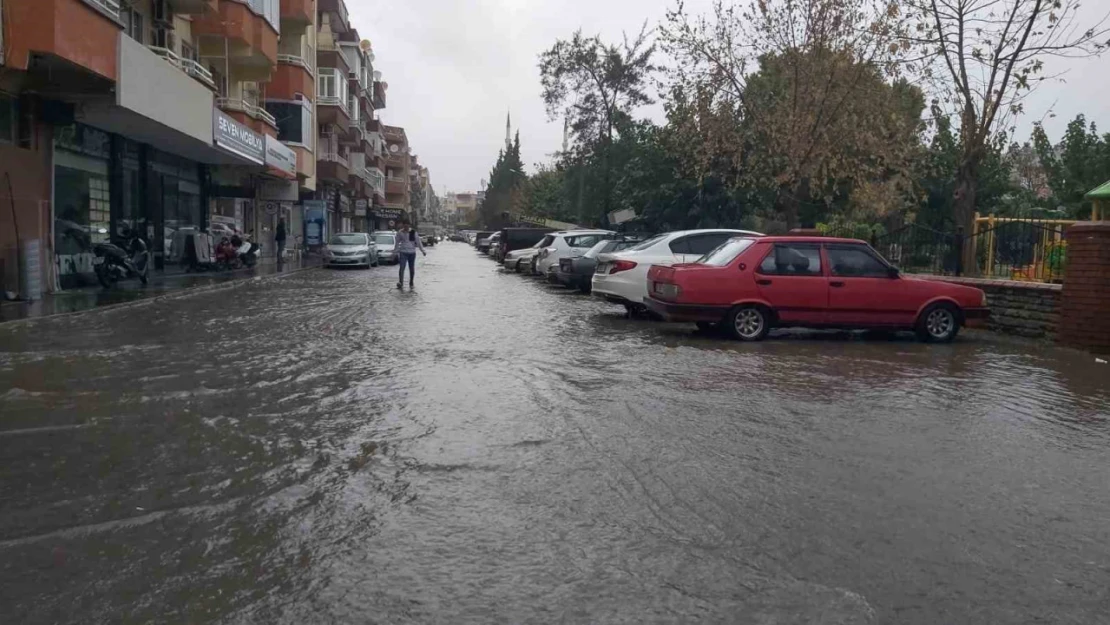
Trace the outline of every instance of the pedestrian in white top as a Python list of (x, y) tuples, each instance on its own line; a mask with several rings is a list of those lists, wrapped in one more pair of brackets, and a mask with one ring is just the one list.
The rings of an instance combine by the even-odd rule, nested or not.
[(421, 254), (426, 255), (420, 236), (410, 225), (408, 221), (402, 219), (401, 226), (396, 237), (395, 253), (398, 257), (399, 271), (399, 280), (397, 284), (397, 289), (402, 289), (404, 281), (406, 262), (409, 268), (410, 280), (410, 288), (414, 288), (415, 267), (416, 249), (420, 250)]

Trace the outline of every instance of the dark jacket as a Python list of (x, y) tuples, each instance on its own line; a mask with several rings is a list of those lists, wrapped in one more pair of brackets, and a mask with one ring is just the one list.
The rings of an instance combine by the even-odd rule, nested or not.
[(275, 235), (275, 241), (281, 242), (286, 240), (286, 229), (284, 221), (282, 221), (277, 224)]

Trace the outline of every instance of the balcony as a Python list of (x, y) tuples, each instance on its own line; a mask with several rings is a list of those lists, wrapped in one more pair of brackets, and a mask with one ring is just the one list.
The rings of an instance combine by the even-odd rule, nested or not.
[(267, 69), (273, 67), (277, 63), (278, 45), (278, 32), (269, 21), (249, 8), (247, 4), (239, 1), (224, 1), (219, 3), (218, 11), (208, 11), (192, 20), (192, 35), (210, 37), (208, 41), (201, 39), (201, 57), (226, 58), (230, 65)]
[(281, 21), (306, 27), (314, 22), (315, 12), (313, 5), (313, 0), (280, 0), (280, 17)]
[(165, 60), (202, 84), (214, 91), (217, 89), (213, 76), (209, 71), (194, 60), (181, 57), (171, 50), (155, 46), (148, 46), (151, 52)]
[(293, 100), (298, 99), (298, 94), (303, 95), (305, 99), (311, 100), (315, 99), (316, 85), (316, 80), (312, 69), (303, 57), (288, 55), (278, 55), (279, 64), (275, 69), (267, 88), (268, 98), (282, 100)]
[(333, 32), (340, 33), (347, 32), (350, 28), (350, 23), (348, 11), (344, 0), (318, 0), (318, 10), (322, 15), (328, 19), (330, 28)]
[(202, 14), (208, 11), (216, 11), (215, 0), (166, 0), (175, 14), (184, 15), (197, 15)]
[(337, 126), (341, 129), (346, 129), (349, 125), (351, 116), (347, 108), (347, 103), (342, 99), (338, 97), (326, 96), (318, 96), (316, 101), (318, 120), (320, 124), (328, 124)]
[[(233, 118), (256, 131), (276, 138), (278, 127), (276, 118), (254, 100), (230, 98), (216, 98), (216, 106), (222, 110), (231, 114)], [(247, 116), (251, 120), (243, 119), (243, 115)]]
[(402, 177), (394, 176), (389, 176), (385, 178), (385, 192), (390, 195), (398, 194), (402, 194), (409, 190), (409, 182)]
[(350, 168), (349, 161), (341, 154), (334, 152), (326, 152), (318, 155), (317, 162), (317, 177), (323, 181), (339, 184), (344, 184), (348, 183), (350, 176)]
[(386, 84), (378, 80), (375, 80), (373, 86), (373, 93), (372, 102), (375, 109), (382, 109), (386, 108)]

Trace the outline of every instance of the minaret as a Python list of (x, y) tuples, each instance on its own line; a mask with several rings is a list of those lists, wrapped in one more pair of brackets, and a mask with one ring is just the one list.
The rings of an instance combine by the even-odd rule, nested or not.
[(505, 140), (506, 152), (510, 149), (512, 145), (511, 134), (511, 123), (510, 112), (507, 111), (506, 124), (506, 131)]

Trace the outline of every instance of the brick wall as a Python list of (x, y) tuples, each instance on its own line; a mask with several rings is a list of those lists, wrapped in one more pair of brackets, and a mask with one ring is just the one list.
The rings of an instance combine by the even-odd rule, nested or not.
[(1033, 338), (1055, 338), (1060, 320), (1060, 308), (1062, 293), (1062, 285), (1000, 280), (930, 276), (930, 278), (981, 288), (987, 295), (991, 316), (987, 327), (993, 331)]
[(1064, 344), (1085, 349), (1098, 353), (1110, 353), (1110, 221), (1095, 222), (1080, 222), (1070, 227), (1067, 232), (1068, 250), (1068, 263), (1062, 297), (1059, 341)]

